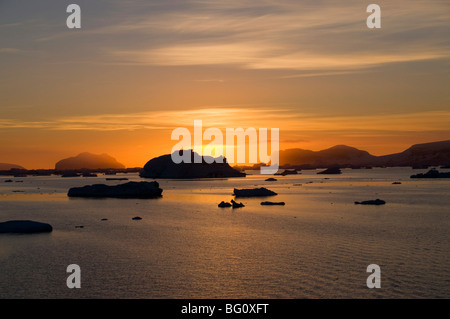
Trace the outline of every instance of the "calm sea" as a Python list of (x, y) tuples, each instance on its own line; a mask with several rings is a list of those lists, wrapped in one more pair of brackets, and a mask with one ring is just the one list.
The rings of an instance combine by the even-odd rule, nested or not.
[[(10, 177), (0, 177), (0, 221), (27, 219), (50, 223), (55, 230), (49, 234), (19, 235), (0, 235), (0, 298), (450, 298), (450, 180), (410, 180), (409, 175), (426, 171), (407, 168), (376, 168), (359, 170), (345, 169), (342, 175), (316, 175), (317, 171), (303, 171), (301, 175), (277, 176), (277, 182), (264, 182), (268, 176), (250, 175), (245, 178), (207, 180), (159, 180), (164, 196), (160, 199), (69, 199), (66, 194), (70, 187), (99, 183), (115, 184), (124, 182), (106, 181), (104, 174), (94, 178), (29, 177), (13, 178), (13, 183), (3, 182)], [(276, 191), (279, 195), (266, 199), (256, 198), (238, 199), (247, 206), (239, 209), (217, 208), (218, 202), (232, 200), (233, 188), (263, 187)], [(381, 267), (381, 289), (370, 289), (366, 287), (367, 267), (372, 263)], [(81, 289), (68, 289), (66, 267), (75, 263), (81, 267)], [(377, 198), (386, 200), (386, 206), (356, 206), (354, 202)], [(260, 206), (262, 200), (284, 201), (286, 206)], [(136, 174), (116, 175), (140, 182)], [(138, 215), (142, 220), (131, 220)]]

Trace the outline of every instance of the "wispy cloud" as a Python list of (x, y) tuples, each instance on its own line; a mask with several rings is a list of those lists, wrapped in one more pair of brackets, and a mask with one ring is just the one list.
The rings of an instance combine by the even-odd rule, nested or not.
[(155, 111), (125, 114), (110, 114), (62, 118), (55, 121), (51, 129), (66, 130), (75, 130), (79, 129), (98, 130), (125, 130), (148, 129), (162, 129), (171, 130), (177, 127), (188, 127), (192, 126), (195, 120), (202, 120), (205, 126), (222, 128), (231, 127), (232, 123), (240, 123), (249, 126), (256, 126), (263, 121), (273, 118), (286, 118), (285, 111), (281, 111), (278, 115), (273, 113), (272, 109), (261, 110), (250, 108), (237, 108), (233, 107), (227, 108), (215, 107), (189, 110), (171, 111)]
[(48, 121), (26, 121), (10, 119), (1, 119), (0, 122), (0, 129), (6, 129), (27, 128), (36, 128), (40, 129), (45, 128), (53, 128), (56, 122)]
[(4, 53), (11, 54), (18, 53), (22, 52), (22, 50), (15, 48), (0, 48), (0, 53)]
[(145, 65), (162, 65), (173, 66), (234, 64), (250, 69), (275, 69), (308, 70), (356, 70), (391, 63), (431, 60), (446, 57), (445, 53), (433, 52), (411, 53), (407, 55), (402, 53), (396, 54), (366, 54), (362, 55), (357, 53), (342, 55), (317, 54), (306, 52), (299, 52), (275, 55), (276, 48), (266, 48), (261, 44), (240, 44), (222, 44), (201, 46), (197, 45), (176, 46), (147, 51), (123, 51), (113, 52), (114, 55), (127, 62)]
[(341, 116), (326, 116), (310, 113), (295, 113), (287, 108), (276, 109), (230, 108), (213, 107), (183, 111), (157, 111), (123, 114), (113, 114), (67, 117), (44, 121), (20, 121), (8, 119), (0, 120), (0, 129), (17, 128), (34, 128), (71, 131), (78, 130), (102, 131), (139, 130), (172, 130), (177, 127), (192, 127), (195, 120), (203, 120), (203, 127), (234, 128), (240, 127), (244, 128), (253, 127), (280, 128), (281, 131), (316, 132), (339, 131), (345, 133), (358, 132), (358, 134), (388, 131), (406, 132), (435, 131), (449, 131), (448, 124), (450, 120), (450, 111), (432, 111), (408, 113)]
[(7, 28), (11, 28), (15, 27), (20, 26), (25, 23), (23, 22), (18, 22), (14, 23), (10, 23), (4, 24), (0, 24), (0, 29)]
[(406, 4), (396, 1), (383, 3), (383, 24), (385, 28), (374, 32), (365, 26), (366, 8), (358, 1), (332, 1), (314, 3), (302, 1), (260, 1), (256, 2), (238, 1), (223, 2), (211, 1), (186, 1), (190, 5), (181, 11), (173, 10), (161, 14), (153, 19), (121, 24), (100, 30), (97, 32), (151, 32), (162, 35), (171, 34), (174, 41), (161, 41), (146, 47), (109, 50), (109, 54), (114, 61), (142, 65), (159, 65), (176, 66), (199, 65), (232, 65), (249, 69), (283, 69), (328, 71), (343, 70), (352, 71), (374, 67), (386, 64), (449, 58), (449, 44), (446, 40), (449, 25), (450, 13), (437, 5), (431, 6), (425, 3)]
[(205, 66), (224, 65), (247, 69), (274, 69), (300, 71), (308, 71), (306, 75), (297, 76), (339, 75), (338, 71), (355, 72), (389, 64), (442, 59), (450, 59), (450, 44), (447, 39), (450, 26), (450, 10), (447, 2), (438, 0), (407, 2), (396, 0), (378, 0), (382, 10), (382, 29), (370, 30), (366, 27), (367, 5), (359, 0), (336, 1), (266, 0), (253, 1), (231, 0), (224, 1), (208, 0), (158, 0), (152, 1), (134, 0), (130, 1), (108, 1), (107, 6), (93, 6), (85, 14), (93, 16), (99, 8), (103, 8), (101, 19), (90, 19), (90, 24), (78, 32), (59, 31), (55, 33), (47, 32), (34, 36), (32, 41), (54, 41), (55, 43), (83, 39), (83, 43), (96, 43), (89, 46), (88, 57), (79, 54), (75, 57), (83, 61), (89, 60), (101, 64), (164, 66), (181, 66), (200, 65)]

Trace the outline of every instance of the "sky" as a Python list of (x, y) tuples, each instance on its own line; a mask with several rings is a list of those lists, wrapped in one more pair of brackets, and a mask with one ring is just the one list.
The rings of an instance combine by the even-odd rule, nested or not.
[[(95, 0), (50, 0), (30, 1), (0, 0), (0, 162), (17, 164), (29, 168), (52, 168), (60, 159), (84, 152), (107, 153), (128, 167), (142, 166), (153, 157), (169, 153), (177, 142), (171, 140), (171, 132), (178, 127), (192, 128), (194, 120), (202, 120), (204, 128), (280, 128), (280, 149), (295, 148), (319, 150), (343, 143), (379, 155), (401, 152), (413, 144), (450, 139), (450, 2), (438, 0), (417, 1), (303, 0)], [(368, 4), (375, 2), (381, 7), (381, 29), (369, 29), (366, 24)], [(81, 9), (81, 29), (70, 29), (66, 27), (67, 5), (77, 3)]]

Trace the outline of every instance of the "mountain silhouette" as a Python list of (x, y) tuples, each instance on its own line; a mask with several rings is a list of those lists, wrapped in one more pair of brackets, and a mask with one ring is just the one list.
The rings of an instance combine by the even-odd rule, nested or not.
[(439, 165), (448, 165), (450, 162), (450, 140), (445, 141), (435, 142), (414, 145), (400, 153), (381, 156), (376, 156), (371, 154), (366, 151), (352, 147), (343, 145), (339, 145), (320, 151), (315, 151), (300, 149), (288, 149), (280, 152), (280, 164), (285, 167), (294, 166), (318, 168), (319, 167), (343, 167), (347, 166), (351, 167), (372, 166), (416, 166)]
[(6, 163), (0, 163), (0, 170), (5, 170), (5, 171), (13, 169), (16, 169), (25, 170), (25, 168), (19, 165)]
[(403, 152), (379, 157), (378, 160), (386, 166), (416, 166), (439, 165), (446, 165), (450, 164), (450, 140), (445, 141), (435, 142), (430, 143), (418, 144), (412, 146)]
[(85, 152), (73, 157), (72, 157), (61, 160), (55, 164), (55, 170), (71, 170), (94, 169), (123, 169), (126, 167), (120, 163), (114, 158), (106, 154), (102, 154), (98, 155), (86, 152)]
[(280, 161), (281, 165), (310, 165), (316, 167), (328, 167), (346, 165), (366, 165), (375, 161), (376, 157), (364, 151), (351, 147), (343, 145), (339, 145), (320, 151), (315, 151), (299, 149), (288, 149), (280, 152)]

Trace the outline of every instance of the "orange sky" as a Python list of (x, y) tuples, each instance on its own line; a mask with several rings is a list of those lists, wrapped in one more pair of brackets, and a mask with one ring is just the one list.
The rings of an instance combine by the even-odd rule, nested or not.
[(350, 145), (380, 155), (402, 151), (413, 144), (450, 139), (449, 47), (450, 5), (445, 1), (414, 2), (406, 5), (404, 1), (379, 1), (382, 11), (382, 29), (367, 29), (365, 6), (359, 1), (260, 1), (145, 1), (105, 2), (79, 1), (82, 11), (82, 29), (70, 31), (65, 25), (65, 4), (52, 1), (27, 2), (7, 0), (0, 5), (0, 152), (0, 162), (13, 163), (29, 168), (52, 168), (58, 160), (84, 152), (107, 153), (129, 167), (142, 166), (152, 157), (170, 152), (176, 142), (170, 140), (171, 131), (177, 127), (191, 128), (194, 120), (202, 120), (205, 128), (280, 128), (280, 149), (295, 148), (319, 150), (338, 144)]

